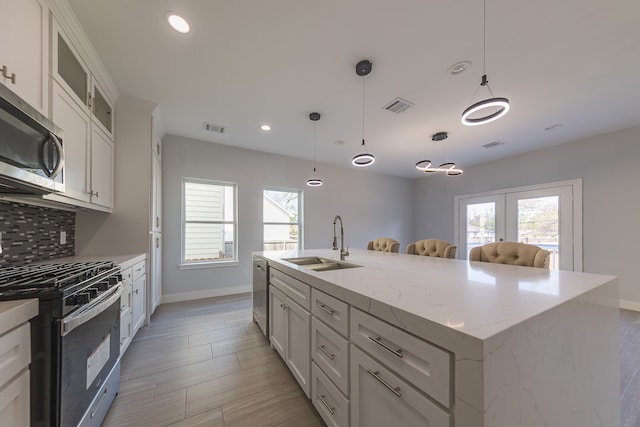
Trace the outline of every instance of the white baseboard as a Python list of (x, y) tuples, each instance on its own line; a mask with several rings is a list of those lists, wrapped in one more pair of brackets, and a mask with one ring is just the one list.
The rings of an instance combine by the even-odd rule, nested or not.
[(640, 301), (624, 300), (621, 299), (619, 302), (619, 307), (623, 309), (631, 310), (640, 312)]
[(173, 294), (163, 294), (161, 300), (161, 304), (177, 302), (194, 300), (215, 297), (246, 293), (252, 291), (252, 285), (240, 285), (242, 286), (237, 286), (201, 291), (188, 292)]

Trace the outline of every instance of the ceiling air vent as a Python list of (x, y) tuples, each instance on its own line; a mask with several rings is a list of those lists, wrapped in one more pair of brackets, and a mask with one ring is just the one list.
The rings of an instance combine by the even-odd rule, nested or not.
[(398, 97), (393, 100), (384, 106), (383, 109), (393, 112), (397, 114), (404, 112), (409, 108), (415, 105), (414, 103)]
[(505, 143), (501, 141), (496, 141), (482, 145), (483, 148), (488, 149), (493, 149), (501, 145), (504, 145)]
[(212, 124), (213, 123), (204, 122), (203, 125), (203, 129), (206, 131), (222, 134), (225, 132), (225, 127), (223, 126)]

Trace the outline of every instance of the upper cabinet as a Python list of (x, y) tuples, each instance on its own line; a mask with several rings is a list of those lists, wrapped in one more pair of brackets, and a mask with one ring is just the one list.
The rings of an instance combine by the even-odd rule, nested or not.
[(49, 8), (40, 0), (0, 0), (0, 55), (0, 82), (46, 116), (48, 116), (48, 91), (49, 37)]
[(113, 138), (113, 109), (114, 101), (108, 99), (97, 77), (92, 74), (54, 18), (52, 36), (52, 77), (58, 83), (85, 108), (93, 123)]
[(70, 38), (53, 16), (51, 22), (51, 108), (50, 115), (53, 122), (62, 129), (66, 160), (65, 165), (66, 189), (64, 195), (46, 195), (47, 199), (92, 209), (110, 212), (113, 207), (114, 193), (114, 127), (113, 100), (109, 99), (98, 78), (91, 72), (89, 67)]

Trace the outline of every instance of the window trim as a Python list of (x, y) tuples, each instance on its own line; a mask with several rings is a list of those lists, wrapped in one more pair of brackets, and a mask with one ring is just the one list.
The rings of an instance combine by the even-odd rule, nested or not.
[[(301, 250), (304, 249), (304, 235), (305, 237), (304, 228), (304, 192), (302, 189), (281, 187), (274, 187), (268, 186), (263, 188), (261, 195), (262, 197), (263, 216), (262, 221), (262, 248), (264, 251), (264, 229), (265, 225), (282, 225), (286, 224), (293, 225), (291, 224), (298, 225), (298, 230), (299, 234), (298, 239), (298, 245), (297, 250)], [(289, 223), (279, 222), (264, 222), (264, 191), (272, 191), (292, 193), (298, 193), (298, 222), (294, 223), (290, 222)]]
[[(238, 252), (239, 254), (238, 241), (238, 184), (234, 182), (188, 177), (182, 177), (181, 188), (181, 240), (180, 261), (177, 267), (181, 270), (220, 267), (235, 266), (239, 265)], [(194, 183), (221, 186), (233, 187), (233, 221), (212, 221), (212, 223), (228, 224), (232, 224), (234, 229), (233, 235), (234, 245), (233, 258), (225, 260), (200, 261), (190, 262), (185, 261), (185, 231), (186, 227), (185, 214), (186, 207), (185, 202), (185, 187), (186, 183)]]

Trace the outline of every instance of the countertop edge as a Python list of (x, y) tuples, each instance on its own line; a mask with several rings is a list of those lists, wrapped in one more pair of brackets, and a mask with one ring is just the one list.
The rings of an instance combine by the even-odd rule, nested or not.
[(10, 300), (0, 302), (0, 335), (1, 335), (27, 322), (32, 318), (38, 315), (39, 311), (39, 301), (36, 297), (30, 299)]

